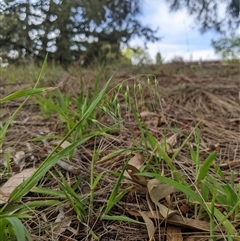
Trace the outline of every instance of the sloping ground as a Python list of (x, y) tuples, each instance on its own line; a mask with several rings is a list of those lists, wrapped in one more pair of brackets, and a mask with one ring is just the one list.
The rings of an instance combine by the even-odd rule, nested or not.
[[(146, 124), (150, 133), (154, 135), (159, 142), (174, 135), (173, 129), (181, 131), (184, 135), (180, 135), (176, 138), (173, 149), (177, 149), (197, 124), (199, 124), (200, 134), (200, 157), (202, 162), (214, 149), (218, 153), (214, 165), (218, 165), (224, 173), (227, 180), (232, 181), (231, 171), (233, 171), (235, 184), (239, 184), (240, 176), (240, 71), (237, 67), (225, 66), (221, 64), (207, 65), (176, 64), (158, 67), (152, 66), (147, 68), (122, 70), (116, 73), (112, 86), (123, 81), (123, 87), (129, 86), (131, 99), (138, 99), (136, 108), (142, 122)], [(128, 152), (109, 158), (105, 158), (116, 150), (138, 147), (142, 145), (143, 149), (138, 151), (143, 155), (145, 163), (149, 163), (160, 173), (165, 169), (165, 175), (169, 177), (170, 173), (150, 151), (143, 154), (143, 150), (147, 148), (141, 140), (141, 133), (138, 125), (131, 111), (124, 101), (124, 95), (119, 95), (122, 111), (121, 120), (117, 120), (118, 129), (106, 137), (98, 138), (97, 141), (91, 139), (75, 150), (73, 157), (74, 167), (73, 171), (59, 165), (57, 166), (72, 187), (81, 178), (77, 191), (80, 198), (88, 195), (90, 191), (89, 183), (91, 163), (94, 153), (94, 148), (101, 152), (95, 166), (95, 176), (104, 171), (106, 172), (96, 189), (92, 214), (86, 218), (86, 225), (80, 222), (71, 206), (66, 200), (62, 200), (62, 208), (50, 207), (34, 210), (32, 219), (23, 222), (33, 234), (33, 240), (93, 240), (89, 230), (89, 226), (101, 240), (149, 240), (147, 228), (143, 225), (133, 224), (129, 222), (111, 221), (103, 221), (99, 219), (100, 212), (105, 206), (117, 179), (109, 171), (121, 171), (130, 154)], [(2, 165), (5, 161), (7, 149), (13, 158), (16, 153), (20, 156), (12, 159), (12, 175), (27, 168), (38, 166), (47, 156), (53, 148), (52, 139), (33, 142), (30, 139), (47, 135), (64, 135), (63, 125), (57, 116), (46, 118), (34, 102), (27, 102), (10, 126), (3, 146)], [(156, 240), (183, 240), (208, 240), (209, 236), (208, 220), (204, 217), (199, 217), (202, 223), (194, 218), (194, 210), (188, 203), (186, 197), (178, 192), (171, 201), (171, 208), (177, 211), (182, 220), (170, 216), (167, 220), (153, 219), (156, 229), (155, 236)], [(125, 215), (134, 219), (142, 221), (138, 211), (149, 211), (146, 199), (146, 189), (136, 188), (124, 197), (111, 211), (110, 215)], [(188, 182), (194, 181), (196, 175), (189, 152), (189, 148), (185, 146), (174, 161), (174, 164)], [(79, 87), (78, 75), (73, 74), (60, 81), (67, 83), (61, 88), (63, 93), (77, 94)], [(39, 185), (55, 190), (59, 189), (58, 184), (59, 178), (52, 168), (49, 173), (41, 181)], [(1, 119), (4, 124), (9, 117), (22, 101), (7, 102), (1, 106)], [(1, 85), (1, 98), (15, 90), (26, 88), (28, 84), (9, 85), (6, 83)], [(21, 200), (25, 203), (32, 200), (44, 200), (48, 197), (31, 192)], [(91, 88), (90, 82), (96, 78), (87, 72), (82, 73), (86, 88)], [(100, 122), (107, 126), (115, 123), (108, 115), (98, 117)], [(142, 94), (135, 97), (134, 90), (139, 84), (142, 88)], [(1, 184), (5, 183), (9, 176), (2, 175)], [(197, 146), (192, 136), (189, 141), (192, 146)], [(126, 181), (121, 188), (133, 185)], [(56, 224), (57, 217), (63, 225)], [(170, 205), (168, 201), (162, 201), (166, 206)], [(57, 78), (50, 83), (59, 83)], [(103, 84), (107, 80), (103, 77)]]

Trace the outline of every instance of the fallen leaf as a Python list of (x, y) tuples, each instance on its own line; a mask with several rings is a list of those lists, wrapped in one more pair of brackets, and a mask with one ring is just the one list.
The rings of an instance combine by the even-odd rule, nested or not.
[(141, 118), (150, 117), (154, 117), (158, 116), (155, 112), (145, 111), (144, 111), (139, 114)]
[(125, 171), (132, 180), (137, 183), (143, 186), (147, 186), (148, 181), (147, 180), (144, 176), (139, 176), (134, 174), (139, 173), (139, 170), (135, 167), (131, 165), (127, 165), (126, 171)]
[[(72, 144), (72, 143), (69, 142), (65, 140), (61, 145), (61, 148), (64, 148), (62, 149), (66, 148)], [(60, 144), (61, 141), (57, 141), (53, 142), (54, 145), (56, 145)]]
[(59, 209), (59, 213), (56, 218), (55, 223), (57, 223), (57, 224), (53, 229), (54, 233), (58, 236), (64, 232), (66, 231), (67, 227), (70, 227), (71, 223), (72, 222), (71, 217), (66, 217), (65, 213), (64, 212), (63, 207), (60, 207)]
[(167, 207), (160, 203), (155, 203), (158, 207), (160, 213), (163, 217), (167, 218), (171, 216), (177, 212), (178, 211), (171, 210)]
[(177, 141), (178, 134), (176, 133), (174, 133), (174, 134), (165, 140), (160, 141), (160, 146), (164, 147), (166, 152), (169, 153), (175, 145), (176, 145)]
[(137, 152), (129, 161), (127, 167), (124, 173), (124, 176), (129, 178), (136, 182), (137, 183), (143, 186), (145, 186), (147, 185), (147, 181), (145, 177), (141, 176), (139, 176), (135, 175), (135, 174), (140, 172), (140, 168), (143, 166), (144, 162), (144, 156), (142, 154), (138, 153)]
[(19, 163), (25, 156), (25, 152), (23, 151), (19, 151), (15, 153), (14, 158), (13, 158), (15, 163)]
[(177, 190), (173, 187), (167, 184), (163, 183), (156, 179), (152, 179), (148, 181), (147, 185), (149, 196), (149, 197), (147, 196), (148, 201), (150, 209), (152, 210), (152, 206), (150, 201), (149, 203), (149, 198), (159, 209), (159, 211), (162, 216), (166, 218), (175, 213), (177, 212), (173, 210), (172, 210), (160, 203), (158, 201), (164, 198), (176, 191)]
[(141, 215), (146, 225), (148, 233), (149, 239), (149, 240), (153, 240), (154, 234), (156, 230), (156, 229), (152, 220), (147, 216), (145, 212), (143, 212), (139, 211), (139, 212)]
[(152, 179), (148, 181), (147, 185), (148, 191), (153, 202), (155, 201), (159, 202), (158, 201), (166, 197), (176, 191), (177, 190), (173, 187), (167, 184), (163, 183), (157, 179)]
[(156, 128), (158, 126), (159, 122), (159, 118), (157, 117), (153, 117), (149, 120), (145, 121), (145, 122), (147, 126), (147, 127), (152, 128), (150, 127), (155, 127)]
[[(174, 214), (166, 219), (166, 218), (161, 215), (160, 215), (158, 211), (152, 211), (154, 212), (148, 211), (143, 212), (150, 218), (153, 219), (158, 219), (160, 223), (164, 221), (167, 221), (168, 225), (169, 224), (175, 225), (180, 227), (189, 228), (202, 231), (209, 232), (210, 232), (210, 223), (208, 222), (194, 219), (186, 218), (177, 214)], [(131, 215), (138, 217), (139, 217), (143, 216), (138, 212), (140, 211), (132, 210), (127, 210), (127, 212)], [(222, 226), (220, 227), (218, 227), (214, 230), (217, 232), (222, 232), (226, 229)]]
[(166, 239), (168, 241), (183, 241), (182, 233), (180, 228), (178, 227), (170, 226), (170, 224), (167, 228)]
[(27, 168), (29, 169), (25, 169), (19, 173), (16, 174), (9, 178), (7, 182), (1, 187), (0, 188), (0, 204), (6, 203), (9, 199), (11, 192), (19, 185), (33, 174), (36, 169), (37, 168)]
[(24, 166), (26, 165), (25, 162), (25, 157), (26, 155), (24, 151), (20, 151), (16, 152), (13, 158), (14, 162), (12, 165), (12, 171), (14, 171), (18, 172), (19, 170), (23, 170)]
[(74, 165), (67, 162), (68, 161), (63, 161), (59, 160), (57, 163), (57, 165), (61, 167), (63, 169), (69, 172), (75, 174), (73, 175), (77, 175), (81, 173), (81, 169), (79, 167), (75, 166)]
[(142, 154), (138, 153), (136, 154), (129, 160), (128, 164), (133, 166), (140, 170), (141, 166), (142, 167), (144, 163), (144, 156)]

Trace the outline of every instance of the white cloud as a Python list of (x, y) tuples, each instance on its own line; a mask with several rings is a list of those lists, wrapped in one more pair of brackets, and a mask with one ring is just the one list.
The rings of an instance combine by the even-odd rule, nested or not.
[(157, 44), (149, 43), (148, 46), (148, 50), (147, 50), (152, 58), (153, 59), (155, 59), (156, 53), (160, 52), (165, 62), (166, 61), (170, 61), (174, 58), (177, 57), (181, 57), (185, 60), (189, 61), (206, 60), (211, 60), (218, 59), (218, 57), (214, 52), (213, 48), (209, 48), (199, 49), (200, 50), (188, 48), (185, 46), (180, 45), (176, 44), (158, 43)]
[[(203, 35), (199, 33), (199, 28), (196, 24), (193, 17), (188, 15), (186, 10), (179, 11), (175, 13), (169, 13), (169, 7), (166, 3), (166, 1), (156, 0), (144, 0), (143, 9), (143, 14), (140, 19), (144, 25), (147, 25), (154, 29), (159, 27), (158, 35), (163, 37), (159, 42), (147, 44), (150, 55), (155, 60), (156, 53), (160, 52), (165, 60), (168, 61), (172, 59), (177, 56), (181, 56), (186, 60), (212, 60), (219, 58), (215, 54), (211, 45), (211, 39), (216, 37), (213, 32), (209, 32)], [(132, 45), (139, 45), (143, 46), (142, 40), (136, 39), (131, 42)]]

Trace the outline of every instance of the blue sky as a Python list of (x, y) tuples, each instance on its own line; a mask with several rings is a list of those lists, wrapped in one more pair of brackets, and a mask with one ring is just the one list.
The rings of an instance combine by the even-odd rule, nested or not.
[[(143, 0), (142, 14), (139, 18), (144, 25), (148, 25), (154, 29), (159, 28), (158, 33), (162, 38), (159, 42), (153, 43), (148, 43), (148, 51), (151, 57), (155, 60), (155, 56), (158, 51), (161, 53), (166, 62), (172, 59), (177, 56), (180, 56), (189, 61), (192, 60), (213, 60), (219, 58), (214, 52), (213, 48), (211, 45), (211, 39), (218, 39), (220, 36), (213, 31), (202, 34), (200, 33), (199, 28), (193, 17), (188, 15), (186, 10), (182, 10), (174, 13), (170, 13), (169, 8), (165, 0)], [(133, 45), (142, 45), (142, 41), (138, 39), (134, 39), (131, 43)]]

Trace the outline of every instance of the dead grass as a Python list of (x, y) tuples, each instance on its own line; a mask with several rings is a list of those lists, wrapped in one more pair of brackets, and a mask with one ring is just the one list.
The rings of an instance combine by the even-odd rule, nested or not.
[[(149, 78), (156, 76), (161, 97), (161, 106), (156, 104), (157, 93), (147, 91), (146, 76), (136, 77), (139, 73), (139, 69), (118, 70), (113, 82), (118, 83), (127, 78), (133, 77), (139, 81), (145, 88), (143, 99), (139, 99), (139, 111), (153, 111), (158, 118), (148, 117), (144, 120), (155, 137), (159, 140), (172, 134), (170, 128), (177, 128), (187, 135), (200, 120), (201, 140), (201, 147), (200, 154), (204, 159), (212, 150), (217, 149), (218, 155), (215, 161), (220, 167), (230, 181), (230, 170), (234, 170), (235, 180), (239, 184), (240, 176), (240, 73), (238, 67), (233, 68), (221, 65), (174, 64), (158, 67), (152, 66), (146, 69), (146, 74), (150, 73)], [(104, 171), (108, 171), (97, 187), (95, 191), (95, 199), (92, 211), (94, 215), (87, 218), (87, 226), (80, 223), (67, 201), (63, 202), (62, 209), (65, 214), (64, 218), (61, 222), (67, 227), (59, 226), (55, 221), (60, 212), (55, 207), (51, 207), (35, 210), (32, 220), (26, 220), (25, 224), (33, 235), (33, 241), (47, 240), (90, 240), (88, 227), (91, 227), (94, 232), (102, 241), (109, 240), (149, 240), (147, 230), (144, 226), (123, 222), (103, 221), (99, 220), (100, 211), (106, 202), (114, 186), (115, 180), (109, 171), (118, 171), (122, 169), (124, 163), (128, 158), (126, 154), (114, 157), (103, 163), (99, 162), (95, 168), (96, 175)], [(37, 106), (29, 102), (18, 115), (9, 130), (3, 147), (3, 151), (9, 150), (13, 155), (20, 150), (25, 152), (24, 162), (22, 166), (12, 166), (12, 172), (17, 172), (21, 168), (37, 166), (48, 156), (51, 146), (51, 140), (43, 142), (28, 142), (33, 138), (48, 134), (63, 136), (63, 126), (55, 116), (47, 120)], [(60, 169), (70, 184), (74, 185), (79, 177), (81, 177), (81, 184), (77, 189), (80, 196), (88, 195), (89, 191), (89, 179), (90, 167), (95, 145), (100, 152), (99, 159), (119, 149), (134, 147), (133, 139), (140, 142), (140, 133), (136, 122), (127, 109), (122, 105), (123, 116), (123, 128), (107, 137), (97, 138), (97, 143), (91, 139), (76, 150), (73, 159), (75, 164), (80, 171), (77, 175)], [(173, 223), (163, 220), (156, 233), (156, 240), (177, 240), (176, 232), (180, 232), (180, 240), (209, 240), (209, 232), (186, 226), (182, 226), (171, 233), (170, 227), (174, 227)], [(148, 211), (148, 207), (144, 193), (139, 189), (133, 189), (133, 191), (117, 204), (111, 212), (114, 215), (126, 215), (136, 219), (142, 218), (132, 216), (130, 211), (135, 210)], [(56, 75), (47, 78), (50, 83), (66, 82), (61, 91), (73, 95), (78, 93), (80, 78), (78, 70), (71, 74), (67, 73), (63, 76)], [(187, 147), (178, 155), (175, 165), (184, 175), (188, 179), (195, 175), (192, 166), (192, 161)], [(1, 98), (14, 90), (25, 88), (27, 79), (19, 79), (16, 85), (7, 83), (8, 78), (6, 75), (1, 82)], [(186, 202), (186, 196), (178, 194), (172, 202), (173, 208), (182, 210), (182, 215), (191, 218), (193, 214), (191, 207), (186, 207), (185, 213), (183, 209)], [(58, 184), (61, 180), (53, 168), (40, 183), (54, 190), (58, 188)], [(81, 79), (87, 88), (91, 88), (92, 81), (96, 80), (97, 71), (81, 70)], [(10, 102), (1, 106), (1, 121), (6, 121), (18, 104)], [(26, 202), (34, 199), (44, 201), (44, 196), (29, 193), (22, 201)], [(104, 115), (99, 121), (108, 126), (111, 121)], [(134, 87), (134, 81), (131, 79), (126, 82), (132, 91)], [(109, 76), (111, 70), (103, 74), (102, 85)], [(146, 156), (156, 168), (159, 164), (156, 160), (150, 160), (150, 156)], [(5, 182), (8, 177), (1, 177), (1, 183)], [(176, 147), (181, 144), (181, 139), (177, 139)], [(190, 143), (194, 144), (194, 140), (190, 139)], [(66, 228), (63, 233), (60, 228)], [(62, 233), (57, 239), (57, 233)]]

